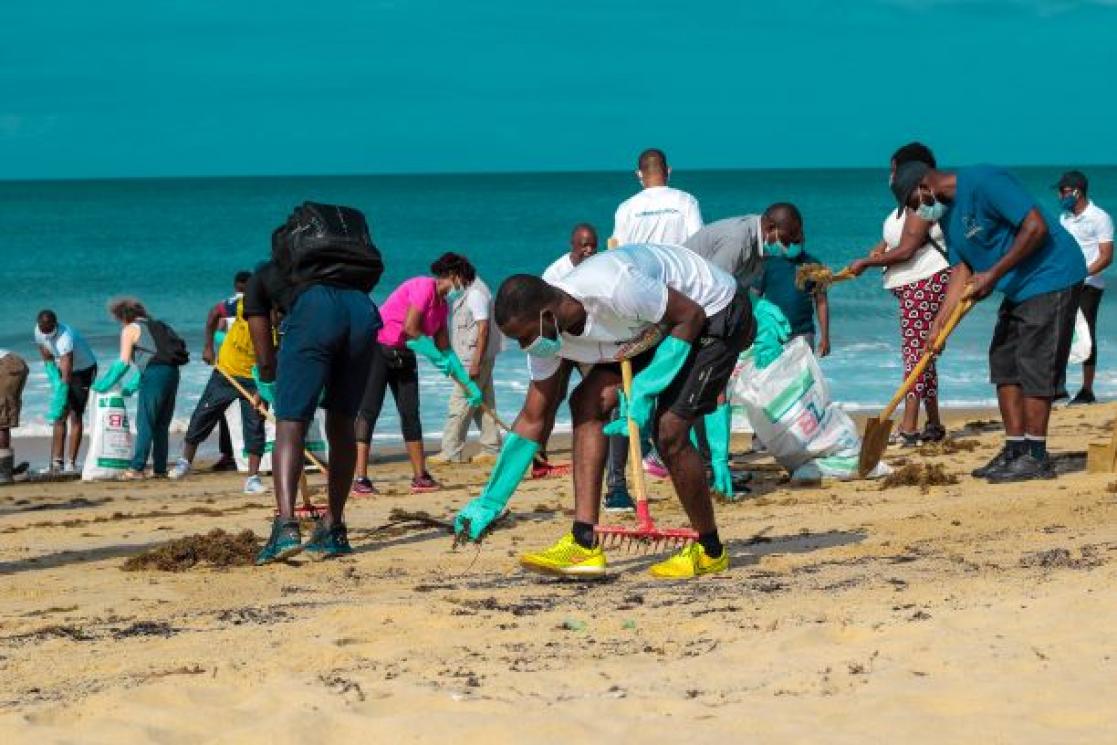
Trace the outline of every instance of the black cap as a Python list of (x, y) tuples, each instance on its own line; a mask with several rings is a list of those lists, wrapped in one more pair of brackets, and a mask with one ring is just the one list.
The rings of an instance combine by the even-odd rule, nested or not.
[(1072, 170), (1063, 174), (1057, 183), (1054, 187), (1057, 191), (1065, 188), (1076, 189), (1082, 192), (1088, 191), (1088, 180), (1083, 172), (1076, 170)]
[(897, 205), (900, 210), (904, 208), (911, 194), (931, 168), (928, 164), (920, 161), (909, 161), (900, 165), (896, 170), (891, 185), (891, 190), (897, 201)]

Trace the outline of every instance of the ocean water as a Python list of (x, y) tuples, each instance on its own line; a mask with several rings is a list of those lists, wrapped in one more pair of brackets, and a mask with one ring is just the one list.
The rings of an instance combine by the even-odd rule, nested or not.
[[(597, 226), (604, 249), (616, 205), (639, 187), (628, 173), (527, 174), (183, 179), (53, 182), (0, 182), (0, 259), (4, 268), (0, 298), (0, 346), (20, 353), (32, 363), (19, 435), (45, 434), (48, 385), (31, 335), (37, 311), (48, 307), (86, 336), (103, 362), (115, 359), (119, 329), (106, 312), (106, 300), (121, 293), (139, 296), (154, 315), (171, 323), (186, 338), (194, 359), (185, 370), (177, 406), (175, 429), (183, 429), (211, 371), (200, 360), (202, 331), (208, 308), (231, 292), (232, 274), (268, 258), (270, 231), (302, 200), (345, 203), (365, 210), (387, 269), (372, 297), (379, 302), (403, 279), (428, 272), (429, 262), (448, 249), (468, 255), (493, 291), (505, 277), (516, 272), (539, 272), (566, 250), (570, 228), (584, 220)], [(772, 201), (793, 200), (804, 212), (808, 250), (836, 268), (867, 251), (880, 238), (881, 223), (892, 205), (884, 170), (677, 171), (671, 183), (698, 196), (705, 221), (761, 210)], [(832, 355), (822, 362), (837, 400), (850, 409), (876, 408), (888, 400), (902, 378), (896, 302), (873, 272), (830, 291)], [(985, 355), (998, 299), (981, 304), (956, 332), (940, 365), (942, 401), (945, 405), (970, 406), (994, 404)], [(515, 347), (500, 356), (496, 372), (498, 409), (510, 421), (518, 410), (527, 384), (525, 356)], [(421, 370), (422, 416), (426, 437), (440, 434), (452, 385), (425, 364)], [(1102, 303), (1098, 393), (1107, 397), (1117, 394), (1117, 365), (1112, 365), (1117, 309), (1108, 297)], [(1054, 167), (1016, 170), (1053, 217), (1056, 207), (1050, 186), (1062, 170)], [(1117, 168), (1091, 168), (1092, 197), (1101, 205), (1117, 211)], [(374, 437), (387, 443), (400, 440), (395, 408), (387, 403)], [(1076, 391), (1080, 373), (1073, 369), (1067, 386)], [(558, 426), (569, 425), (564, 406)]]

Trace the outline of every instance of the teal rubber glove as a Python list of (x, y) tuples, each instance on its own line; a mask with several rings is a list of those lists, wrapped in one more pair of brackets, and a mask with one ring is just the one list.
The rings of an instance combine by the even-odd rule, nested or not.
[(53, 388), (47, 418), (49, 422), (54, 423), (60, 421), (63, 417), (65, 413), (68, 401), (68, 397), (70, 386), (60, 381), (58, 385)]
[(47, 416), (47, 420), (52, 423), (59, 421), (62, 417), (68, 400), (69, 385), (63, 382), (60, 371), (55, 362), (51, 360), (44, 363), (45, 372), (51, 387), (52, 393)]
[(223, 330), (216, 330), (214, 333), (214, 347), (216, 350), (220, 350), (224, 342), (227, 335), (227, 332)]
[(510, 433), (505, 440), (487, 483), (481, 494), (465, 505), (455, 518), (454, 525), (455, 535), (467, 534), (469, 540), (477, 541), (489, 526), (503, 511), (515, 490), (521, 481), (539, 449), (539, 444), (521, 437), (515, 433)]
[(53, 360), (44, 362), (45, 374), (53, 390), (63, 384), (61, 373), (57, 365)]
[(456, 353), (451, 351), (447, 354), (449, 361), (450, 376), (462, 385), (467, 401), (472, 408), (476, 408), (481, 406), (483, 400), (481, 391), (477, 385), (469, 376)]
[(449, 356), (442, 350), (438, 348), (435, 342), (431, 337), (424, 335), (415, 339), (406, 341), (405, 345), (414, 352), (422, 355), (427, 358), (438, 370), (448, 377), (451, 373)]
[(470, 377), (464, 368), (458, 355), (452, 350), (440, 350), (431, 337), (425, 335), (406, 342), (406, 346), (416, 353), (421, 354), (429, 359), (431, 363), (445, 375), (454, 379), (462, 385), (465, 391), (467, 401), (471, 407), (476, 408), (482, 404), (482, 395), (480, 389)]
[(782, 354), (783, 345), (790, 338), (791, 330), (788, 320), (776, 305), (755, 295), (750, 295), (757, 329), (752, 349), (757, 369), (765, 369)]
[(275, 398), (275, 381), (264, 381), (260, 379), (258, 367), (253, 365), (251, 372), (259, 395), (261, 399), (270, 405), (274, 406)]
[(124, 397), (129, 397), (133, 395), (138, 391), (142, 374), (139, 370), (133, 371), (133, 373), (123, 385), (121, 392)]
[(129, 364), (124, 361), (117, 359), (105, 374), (91, 386), (92, 390), (98, 393), (105, 393), (112, 389), (124, 376), (129, 369)]
[(649, 428), (655, 405), (655, 399), (674, 379), (685, 362), (692, 348), (690, 343), (673, 336), (667, 336), (658, 346), (654, 355), (648, 366), (633, 378), (631, 400), (618, 390), (620, 417), (604, 426), (604, 433), (609, 436), (624, 436), (628, 434), (627, 418), (636, 422), (642, 433), (646, 433)]
[(713, 489), (730, 500), (734, 500), (734, 494), (732, 474), (729, 467), (729, 448), (731, 424), (731, 408), (727, 402), (718, 406), (715, 411), (705, 416), (704, 420), (711, 458), (711, 466), (713, 478)]

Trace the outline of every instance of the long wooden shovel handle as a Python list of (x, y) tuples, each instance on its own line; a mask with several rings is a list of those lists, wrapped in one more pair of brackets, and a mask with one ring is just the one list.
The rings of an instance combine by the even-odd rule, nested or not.
[[(641, 448), (641, 434), (636, 421), (627, 417), (629, 462), (636, 499), (638, 516), (642, 517), (647, 514), (647, 495)], [(631, 401), (633, 375), (632, 364), (629, 359), (624, 359), (620, 363), (622, 375), (622, 385), (626, 398)]]
[[(254, 400), (255, 396), (247, 391), (235, 378), (219, 367), (214, 366), (238, 392), (242, 396), (247, 400), (251, 402)], [(328, 470), (321, 460), (308, 450), (304, 450), (304, 454), (314, 465), (320, 469), (322, 473), (328, 476)], [(262, 406), (255, 406), (256, 411), (269, 420), (275, 422), (274, 414), (269, 410)]]
[(956, 305), (950, 316), (931, 346), (927, 348), (919, 361), (904, 381), (893, 398), (879, 416), (880, 420), (887, 420), (903, 400), (930, 363), (943, 348), (947, 339), (962, 318), (974, 306), (975, 302), (971, 297), (964, 297)]
[[(629, 459), (632, 480), (636, 498), (638, 517), (643, 518), (647, 515), (647, 494), (640, 443), (641, 437), (638, 425), (633, 419), (627, 418)], [(620, 363), (622, 375), (622, 386), (626, 398), (631, 402), (632, 382), (633, 378), (632, 365), (630, 359), (624, 359)], [(618, 247), (619, 241), (614, 237), (610, 237), (607, 242), (607, 248), (611, 250)]]

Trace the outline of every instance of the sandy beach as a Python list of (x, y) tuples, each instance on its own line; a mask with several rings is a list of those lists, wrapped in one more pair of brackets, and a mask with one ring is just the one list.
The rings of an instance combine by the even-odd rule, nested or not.
[[(352, 502), (347, 516), (356, 555), (332, 562), (182, 571), (121, 571), (126, 559), (169, 540), (218, 528), (267, 534), (271, 498), (242, 496), (237, 475), (200, 475), (183, 482), (25, 484), (0, 491), (0, 738), (6, 743), (282, 743), (378, 735), (405, 742), (562, 742), (620, 736), (626, 741), (679, 742), (720, 735), (722, 742), (1108, 742), (1117, 737), (1117, 596), (1117, 476), (1084, 473), (1086, 444), (1107, 438), (1117, 405), (1056, 411), (1050, 441), (1064, 475), (1054, 481), (992, 487), (967, 475), (1000, 445), (995, 425), (963, 427), (990, 414), (956, 413), (949, 422), (963, 448), (946, 453), (889, 450), (891, 463), (940, 464), (958, 483), (928, 489), (857, 482), (790, 488), (770, 461), (758, 459), (752, 495), (717, 509), (734, 565), (729, 574), (687, 583), (660, 583), (647, 576), (651, 557), (613, 553), (608, 580), (590, 585), (543, 579), (518, 569), (517, 553), (546, 545), (569, 528), (570, 480), (526, 481), (514, 499), (515, 520), (477, 547), (454, 550), (446, 533), (415, 523), (390, 524), (393, 509), (448, 516), (481, 488), (486, 472), (475, 466), (433, 467), (446, 490), (412, 497), (400, 461), (377, 464), (372, 471), (384, 495)], [(666, 524), (683, 521), (668, 484), (653, 484), (653, 511)]]

